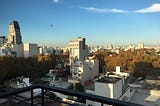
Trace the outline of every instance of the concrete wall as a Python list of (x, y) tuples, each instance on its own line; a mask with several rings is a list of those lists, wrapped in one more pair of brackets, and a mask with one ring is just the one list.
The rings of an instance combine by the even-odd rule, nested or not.
[[(95, 95), (103, 96), (104, 97), (113, 98), (113, 84), (111, 83), (109, 84), (105, 83), (95, 82)], [(101, 106), (101, 103), (95, 102), (95, 106)], [(107, 105), (103, 104), (105, 105), (103, 106), (109, 106)]]
[(122, 79), (118, 81), (117, 80), (116, 84), (113, 85), (113, 97), (114, 99), (118, 99), (122, 94)]
[(23, 44), (14, 44), (16, 45), (12, 45), (11, 50), (15, 52), (16, 52), (16, 56), (19, 57), (24, 57), (24, 49), (22, 48), (24, 48)]
[(158, 95), (159, 97), (160, 93), (160, 90), (153, 90), (141, 89), (137, 89), (138, 92), (149, 95)]
[(113, 84), (102, 83), (100, 82), (95, 82), (95, 94), (101, 96), (106, 97), (113, 98), (113, 91), (112, 93), (113, 89)]
[[(96, 106), (97, 102), (96, 104), (95, 102), (90, 100), (86, 100), (86, 106), (90, 105), (95, 106)], [(95, 91), (93, 90), (86, 90), (86, 94), (87, 93), (95, 95)]]
[(107, 83), (95, 82), (95, 94), (98, 95), (111, 98), (116, 99), (118, 99), (122, 94), (122, 79), (120, 80), (118, 80), (115, 84), (111, 83)]
[(81, 82), (83, 86), (84, 84), (87, 80), (91, 80), (94, 79), (95, 76), (99, 74), (99, 61), (97, 60), (88, 60), (84, 61), (83, 70), (82, 77), (81, 78)]
[(133, 89), (129, 87), (128, 87), (124, 93), (119, 99), (120, 100), (126, 101), (130, 101), (131, 98), (135, 91), (135, 89)]

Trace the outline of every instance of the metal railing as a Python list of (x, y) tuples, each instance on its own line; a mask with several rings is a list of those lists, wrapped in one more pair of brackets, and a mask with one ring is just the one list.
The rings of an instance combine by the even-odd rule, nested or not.
[(101, 103), (101, 106), (103, 106), (105, 104), (117, 106), (143, 106), (138, 104), (122, 101), (118, 100), (104, 97), (91, 94), (86, 93), (78, 92), (71, 90), (69, 90), (61, 88), (54, 87), (42, 85), (37, 84), (39, 85), (33, 85), (28, 87), (17, 89), (15, 89), (15, 90), (0, 94), (0, 99), (15, 95), (29, 91), (31, 91), (29, 101), (30, 99), (30, 105), (33, 106), (34, 104), (34, 98), (35, 98), (33, 90), (38, 88), (41, 89), (41, 95), (39, 95), (41, 99), (41, 103), (40, 101), (41, 106), (45, 106), (45, 92), (47, 91), (51, 91), (63, 94), (77, 97), (82, 98), (86, 100), (89, 100)]

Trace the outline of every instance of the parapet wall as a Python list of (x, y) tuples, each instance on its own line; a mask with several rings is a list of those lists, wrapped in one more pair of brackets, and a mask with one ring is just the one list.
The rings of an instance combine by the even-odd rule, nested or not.
[(136, 90), (140, 93), (151, 95), (158, 95), (159, 97), (160, 93), (160, 90), (151, 90), (141, 89)]

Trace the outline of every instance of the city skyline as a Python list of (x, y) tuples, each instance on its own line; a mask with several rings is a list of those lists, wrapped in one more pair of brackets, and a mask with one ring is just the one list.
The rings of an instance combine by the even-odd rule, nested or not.
[(23, 41), (24, 42), (38, 43), (39, 45), (58, 46), (63, 46), (67, 45), (70, 39), (76, 38), (80, 36), (88, 39), (86, 44), (93, 45), (101, 45), (110, 44), (125, 45), (136, 44), (140, 42), (144, 42), (146, 44), (160, 44), (158, 41), (160, 38), (160, 30), (159, 32), (160, 24), (159, 20), (160, 16), (160, 0), (140, 0), (142, 1), (136, 0), (133, 1), (129, 0), (118, 0), (120, 1), (112, 0), (67, 0), (40, 0), (42, 1), (34, 0), (13, 0), (15, 1), (9, 0), (1, 0), (0, 3), (1, 8), (0, 11), (0, 35), (8, 36), (9, 31), (8, 27), (10, 22), (15, 20), (19, 22), (20, 27)]

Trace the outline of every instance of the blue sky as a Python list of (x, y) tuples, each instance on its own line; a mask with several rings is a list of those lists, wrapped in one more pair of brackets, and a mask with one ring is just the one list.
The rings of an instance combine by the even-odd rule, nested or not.
[(16, 20), (19, 22), (21, 30), (23, 42), (37, 43), (40, 45), (59, 46), (63, 46), (68, 44), (70, 40), (79, 36), (87, 38), (87, 44), (91, 45), (120, 44), (126, 45), (127, 44), (136, 44), (140, 42), (144, 42), (146, 44), (160, 44), (160, 0), (0, 0), (0, 35), (8, 35), (8, 26), (11, 21)]

